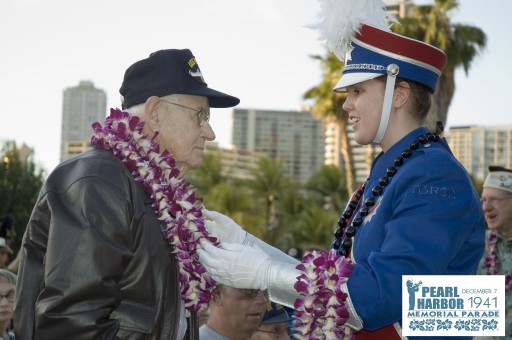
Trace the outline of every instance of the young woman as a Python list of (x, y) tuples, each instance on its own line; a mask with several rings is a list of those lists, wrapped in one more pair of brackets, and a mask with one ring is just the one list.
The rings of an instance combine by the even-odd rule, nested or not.
[[(356, 142), (365, 145), (372, 143), (380, 144), (382, 151), (373, 162), (368, 179), (356, 191), (342, 213), (331, 246), (331, 252), (313, 254), (300, 264), (245, 232), (227, 217), (210, 211), (207, 216), (214, 220), (208, 227), (224, 242), (221, 250), (204, 241), (199, 255), (206, 268), (217, 282), (241, 288), (268, 289), (271, 300), (290, 306), (295, 303), (304, 334), (314, 338), (341, 338), (342, 323), (356, 331), (358, 338), (389, 339), (399, 338), (401, 331), (402, 307), (402, 275), (456, 275), (475, 274), (484, 246), (484, 222), (479, 198), (465, 170), (454, 157), (444, 139), (423, 126), (440, 73), (446, 61), (445, 53), (431, 46), (369, 25), (363, 25), (352, 39), (342, 76), (334, 91), (349, 93), (342, 109), (347, 111), (353, 124)], [(323, 281), (314, 273), (332, 271), (343, 278)], [(314, 306), (323, 300), (324, 315), (316, 314)], [(332, 327), (324, 320), (330, 318)]]

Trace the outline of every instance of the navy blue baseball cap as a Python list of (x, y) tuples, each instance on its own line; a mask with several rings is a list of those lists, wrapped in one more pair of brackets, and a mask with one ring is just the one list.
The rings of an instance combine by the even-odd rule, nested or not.
[(239, 104), (240, 100), (237, 98), (210, 88), (205, 81), (195, 58), (191, 51), (187, 49), (168, 49), (156, 51), (147, 58), (139, 61), (130, 66), (125, 73), (123, 82), (119, 93), (124, 97), (123, 108), (129, 108), (135, 105), (143, 103), (151, 96), (156, 96), (160, 97), (172, 94), (181, 94), (203, 96), (208, 98), (210, 107), (219, 108), (233, 107)]
[(288, 316), (288, 314), (284, 308), (280, 305), (273, 302), (271, 302), (271, 309), (266, 311), (262, 320), (261, 324), (271, 324), (287, 322), (291, 320), (292, 320), (292, 318)]

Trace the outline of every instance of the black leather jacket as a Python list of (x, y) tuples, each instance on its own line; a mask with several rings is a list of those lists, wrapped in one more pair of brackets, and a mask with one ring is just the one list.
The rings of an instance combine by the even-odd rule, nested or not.
[(109, 151), (92, 149), (58, 166), (48, 178), (41, 191), (24, 236), (19, 271), (14, 319), (17, 339), (176, 339), (179, 317), (179, 286), (177, 264), (170, 247), (163, 237), (163, 225), (156, 218), (151, 206), (152, 202), (141, 183), (135, 182), (128, 169)]

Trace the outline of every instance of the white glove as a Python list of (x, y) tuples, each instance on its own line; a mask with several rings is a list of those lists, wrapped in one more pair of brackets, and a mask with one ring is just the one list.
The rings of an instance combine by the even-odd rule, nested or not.
[(233, 243), (237, 243), (242, 244), (247, 234), (247, 232), (240, 227), (237, 223), (227, 216), (222, 214), (215, 211), (210, 211), (203, 207), (203, 212), (206, 217), (213, 221), (205, 220), (205, 227), (209, 234), (217, 238), (222, 242)]
[(268, 268), (271, 262), (269, 257), (261, 250), (239, 244), (221, 243), (221, 249), (214, 246), (209, 242), (202, 240), (201, 243), (202, 249), (198, 249), (197, 253), (201, 262), (206, 269), (209, 275), (218, 283), (236, 288), (266, 290), (268, 285)]

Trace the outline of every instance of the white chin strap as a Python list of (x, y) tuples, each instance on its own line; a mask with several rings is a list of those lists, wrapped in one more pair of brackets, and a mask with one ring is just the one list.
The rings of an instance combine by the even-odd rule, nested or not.
[(384, 98), (379, 128), (373, 141), (373, 144), (380, 144), (386, 132), (388, 125), (389, 121), (394, 89), (396, 79), (399, 69), (398, 65), (394, 64), (390, 64), (387, 68), (387, 77)]

